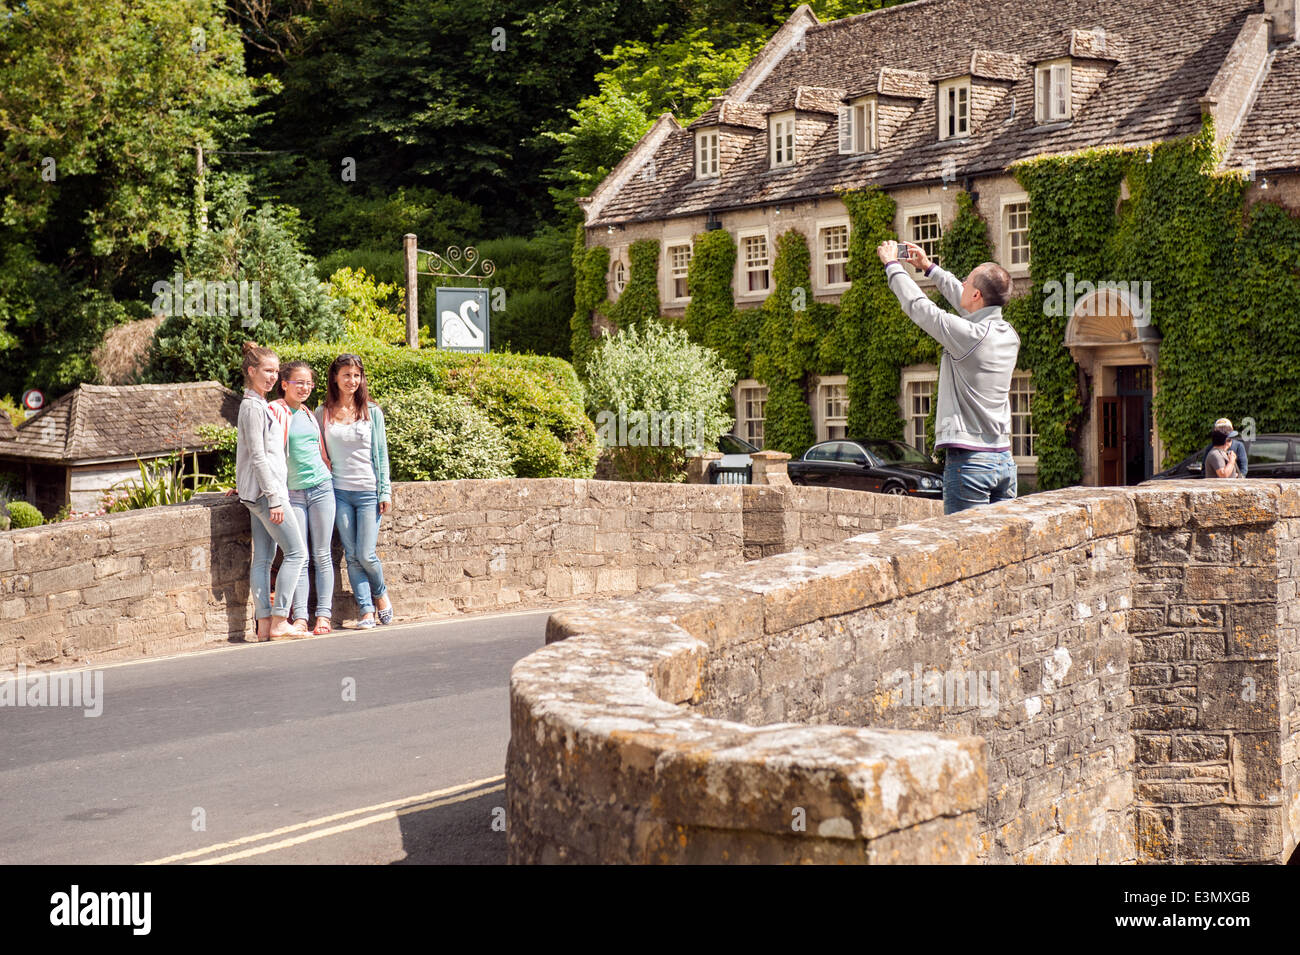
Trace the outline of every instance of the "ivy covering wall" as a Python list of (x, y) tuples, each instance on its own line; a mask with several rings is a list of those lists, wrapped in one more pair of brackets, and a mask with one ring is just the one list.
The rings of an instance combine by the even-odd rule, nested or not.
[(616, 302), (609, 306), (606, 313), (619, 329), (643, 328), (646, 322), (658, 320), (661, 312), (658, 288), (658, 267), (660, 244), (657, 240), (643, 239), (632, 243), (628, 250), (630, 268), (627, 284)]
[[(1078, 369), (1063, 343), (1071, 302), (1054, 302), (1043, 285), (1068, 280), (1150, 283), (1150, 320), (1162, 339), (1156, 371), (1155, 419), (1168, 454), (1156, 467), (1168, 466), (1206, 444), (1213, 421), (1225, 415), (1237, 422), (1253, 417), (1257, 431), (1300, 432), (1300, 396), (1291, 384), (1300, 348), (1300, 217), (1269, 201), (1245, 209), (1246, 182), (1238, 173), (1217, 174), (1213, 127), (1208, 121), (1197, 136), (1138, 150), (1103, 149), (1016, 164), (1011, 170), (1030, 195), (1031, 291), (1004, 310), (1022, 337), (1022, 366), (1032, 370), (1036, 391), (1033, 408), (1041, 487), (1075, 484), (1081, 477), (1080, 457), (1070, 445), (1084, 415)], [(1130, 197), (1120, 202), (1121, 183), (1127, 179)]]
[[(1216, 417), (1255, 418), (1257, 431), (1300, 431), (1300, 390), (1291, 386), (1300, 358), (1300, 216), (1268, 201), (1244, 210), (1245, 183), (1238, 174), (1217, 175), (1213, 130), (1208, 123), (1198, 136), (1139, 150), (1103, 149), (1021, 162), (1010, 169), (1030, 198), (1031, 289), (1004, 307), (1004, 315), (1022, 337), (1019, 367), (1032, 375), (1039, 488), (1073, 485), (1083, 477), (1077, 442), (1085, 411), (1081, 371), (1064, 345), (1071, 302), (1056, 303), (1043, 289), (1048, 282), (1151, 282), (1150, 318), (1161, 337), (1154, 414), (1171, 463), (1202, 446)], [(848, 380), (848, 433), (873, 438), (902, 438), (906, 428), (898, 403), (902, 367), (940, 361), (940, 348), (905, 317), (888, 287), (875, 248), (894, 235), (895, 203), (886, 193), (870, 189), (842, 194), (851, 222), (846, 289), (837, 306), (812, 301), (808, 240), (794, 229), (777, 237), (770, 293), (761, 308), (735, 309), (732, 286), (736, 256), (735, 239), (722, 229), (697, 235), (689, 275), (692, 299), (682, 323), (694, 339), (716, 349), (738, 373), (767, 383), (766, 446), (798, 455), (816, 440), (809, 408), (817, 375), (844, 373)], [(634, 323), (658, 312), (656, 242), (633, 244), (632, 277), (618, 305), (603, 301), (609, 252), (598, 247), (575, 253), (580, 298), (574, 320), (575, 364), (581, 363), (578, 335), (593, 308)], [(957, 215), (940, 240), (943, 268), (961, 277), (994, 255), (988, 227), (966, 193), (957, 194)], [(1127, 179), (1131, 197), (1120, 203), (1120, 187)], [(640, 279), (633, 302), (619, 309)]]
[(579, 223), (576, 233), (573, 261), (575, 276), (575, 310), (570, 322), (572, 363), (579, 376), (583, 375), (596, 343), (592, 330), (593, 313), (603, 313), (607, 308), (607, 277), (611, 253), (607, 247), (596, 245), (586, 248), (584, 227)]

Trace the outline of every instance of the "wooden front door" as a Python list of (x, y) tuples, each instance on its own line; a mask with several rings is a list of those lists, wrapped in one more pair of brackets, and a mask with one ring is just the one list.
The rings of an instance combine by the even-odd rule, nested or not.
[(1123, 461), (1122, 453), (1123, 449), (1121, 423), (1121, 397), (1100, 397), (1099, 402), (1099, 421), (1100, 433), (1099, 468), (1100, 485), (1105, 486), (1116, 486), (1125, 484), (1122, 465)]

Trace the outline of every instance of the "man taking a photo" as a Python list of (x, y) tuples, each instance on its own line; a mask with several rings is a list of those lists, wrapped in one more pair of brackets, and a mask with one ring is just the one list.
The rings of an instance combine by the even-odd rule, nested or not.
[[(934, 264), (920, 247), (887, 240), (877, 248), (890, 288), (898, 298), (907, 317), (943, 346), (936, 415), (936, 448), (946, 449), (943, 495), (945, 514), (1017, 497), (1017, 474), (1011, 451), (1010, 383), (1016, 367), (1020, 341), (1014, 329), (1002, 318), (1001, 307), (1010, 297), (1011, 280), (1006, 270), (992, 261), (976, 267), (963, 282)], [(941, 293), (960, 312), (956, 316), (936, 306), (907, 274), (902, 262), (907, 261), (933, 280)]]

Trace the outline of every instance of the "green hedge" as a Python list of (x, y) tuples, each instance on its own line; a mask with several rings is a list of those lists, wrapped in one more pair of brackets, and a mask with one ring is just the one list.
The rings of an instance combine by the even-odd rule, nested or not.
[(339, 353), (350, 352), (362, 357), (372, 398), (383, 407), (387, 396), (414, 391), (427, 386), (438, 392), (463, 396), (487, 414), (492, 423), (502, 430), (510, 444), (513, 471), (519, 477), (591, 477), (598, 452), (594, 426), (584, 412), (584, 390), (570, 363), (554, 357), (500, 353), (477, 355), (427, 349), (416, 350), (372, 342), (317, 343), (274, 345), (282, 363), (301, 359), (311, 364), (317, 385), (309, 401), (314, 406), (324, 399), (328, 368)]
[(512, 477), (510, 445), (505, 436), (486, 414), (462, 396), (438, 392), (427, 386), (412, 391), (394, 394), (386, 401), (386, 418), (392, 476), (394, 481), (420, 481)]

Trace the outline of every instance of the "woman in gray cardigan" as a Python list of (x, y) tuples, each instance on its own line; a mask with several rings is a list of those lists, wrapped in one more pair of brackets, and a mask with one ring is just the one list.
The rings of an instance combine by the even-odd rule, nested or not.
[[(295, 520), (284, 520), (288, 502), (286, 449), (288, 418), (277, 414), (264, 397), (274, 388), (279, 376), (279, 359), (273, 351), (246, 341), (243, 347), (244, 395), (239, 410), (236, 461), (236, 491), (251, 515), (253, 554), (250, 584), (255, 606), (258, 641), (298, 634), (287, 619), (296, 584), (307, 557), (306, 544)], [(277, 545), (285, 552), (272, 605), (270, 572)]]

